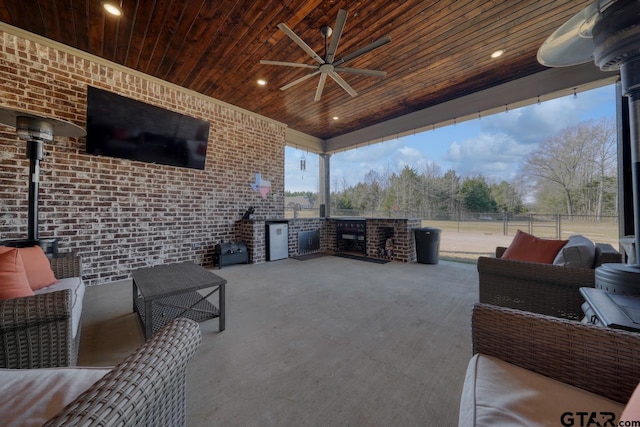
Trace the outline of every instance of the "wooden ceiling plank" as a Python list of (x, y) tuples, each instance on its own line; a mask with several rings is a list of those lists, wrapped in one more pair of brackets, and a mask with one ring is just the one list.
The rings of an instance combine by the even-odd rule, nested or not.
[(153, 74), (157, 77), (167, 80), (172, 77), (167, 75), (181, 55), (185, 50), (190, 49), (186, 41), (191, 30), (197, 22), (197, 19), (201, 12), (208, 2), (206, 1), (186, 3), (172, 36), (171, 41), (165, 45), (165, 51), (162, 58)]
[[(182, 64), (174, 67), (174, 75), (177, 80), (175, 83), (185, 87), (193, 88), (193, 82), (200, 69), (208, 67), (213, 67), (214, 63), (209, 64), (211, 47), (223, 39), (220, 34), (223, 23), (227, 17), (229, 10), (233, 8), (237, 2), (234, 0), (218, 0), (215, 5), (211, 5), (203, 11), (201, 23), (193, 31), (193, 35), (190, 35), (190, 40), (193, 40), (194, 45), (197, 44), (197, 51), (190, 49), (185, 53), (187, 58)], [(192, 38), (197, 36), (197, 41)]]
[[(248, 14), (251, 9), (257, 4), (248, 2), (243, 4), (241, 8), (234, 8), (225, 20), (222, 26), (221, 31), (225, 38), (225, 42), (211, 47), (208, 53), (209, 58), (219, 64), (225, 64), (230, 60), (235, 60), (239, 53), (235, 49), (240, 39), (248, 32), (250, 27), (244, 23), (242, 17)], [(200, 90), (204, 87), (211, 87), (211, 92), (215, 97), (216, 91), (219, 87), (226, 85), (229, 80), (228, 75), (216, 81), (210, 78), (201, 68), (195, 75), (193, 86), (194, 90)], [(233, 30), (229, 29), (233, 26)]]
[(225, 56), (235, 55), (234, 61), (224, 59), (220, 64), (221, 70), (212, 81), (214, 84), (221, 79), (226, 79), (230, 73), (234, 73), (240, 76), (245, 76), (245, 83), (249, 80), (255, 80), (250, 76), (245, 74), (247, 61), (252, 61), (256, 54), (265, 44), (260, 35), (264, 34), (265, 29), (272, 25), (277, 16), (282, 11), (275, 7), (269, 7), (268, 2), (260, 2), (258, 3), (263, 10), (256, 15), (261, 17), (259, 21), (255, 21), (250, 25), (247, 33), (242, 38), (237, 41), (234, 52), (227, 52)]
[(135, 69), (139, 69), (140, 63), (146, 40), (152, 21), (156, 5), (154, 1), (136, 1), (136, 12), (135, 16), (132, 20), (132, 33), (130, 39), (130, 43), (128, 48), (128, 52), (124, 61), (125, 66)]
[(189, 2), (173, 1), (168, 10), (163, 26), (156, 39), (156, 43), (154, 47), (153, 55), (151, 55), (147, 68), (147, 73), (156, 77), (160, 66), (165, 59), (168, 51), (176, 39), (180, 39), (179, 29), (184, 17), (189, 14)]
[(137, 20), (140, 0), (122, 2), (123, 16), (118, 21), (118, 29), (117, 38), (114, 44), (114, 55), (113, 53), (114, 62), (124, 65), (126, 64), (130, 53), (134, 31), (134, 27)]
[[(426, 18), (424, 17), (418, 19), (426, 20), (425, 19), (431, 20), (430, 21), (434, 19), (438, 19), (435, 21), (438, 22), (437, 20), (441, 19), (440, 14), (450, 14), (450, 11), (443, 8), (437, 9), (439, 8), (431, 8), (428, 12), (433, 14)], [(467, 10), (469, 10), (474, 7), (476, 6), (474, 5), (468, 5), (466, 9)], [(403, 31), (401, 27), (398, 27), (397, 30), (399, 32), (405, 32), (407, 31)], [(463, 11), (458, 11), (458, 13), (462, 13), (466, 10), (461, 10)], [(384, 56), (384, 53), (380, 54)], [(395, 37), (391, 38), (395, 39)]]
[[(275, 11), (275, 8), (270, 8), (272, 12), (261, 14), (262, 18), (250, 26), (246, 34), (237, 39), (234, 52), (227, 50), (222, 53), (223, 57), (234, 55), (234, 61), (224, 61), (223, 72), (214, 77), (214, 79), (210, 79), (211, 83), (216, 84), (220, 79), (229, 80), (225, 78), (228, 72), (233, 72), (239, 76), (243, 77), (243, 81), (236, 85), (236, 89), (241, 88), (245, 91), (252, 91), (255, 87), (255, 73), (247, 72), (250, 68), (255, 66), (262, 59), (262, 55), (268, 56), (268, 52), (264, 49), (272, 50), (272, 46), (262, 39), (262, 35), (264, 31), (280, 22), (279, 16), (283, 11)], [(229, 86), (218, 85), (218, 91), (220, 94), (232, 92), (235, 89)], [(237, 93), (236, 96), (241, 94)]]
[(102, 8), (95, 2), (87, 0), (89, 13), (89, 52), (98, 56), (103, 57), (104, 39), (104, 35), (105, 17)]
[[(479, 59), (485, 62), (488, 62), (487, 56), (482, 52), (485, 52), (481, 49), (471, 49), (471, 51), (475, 52), (476, 57), (469, 60), (471, 62), (477, 65), (477, 63), (478, 59)], [(451, 59), (451, 55), (447, 55), (444, 59), (450, 60)], [(478, 38), (481, 38), (479, 39), (486, 40), (486, 36), (483, 36)], [(433, 75), (434, 74), (430, 73), (430, 78), (433, 79)], [(400, 66), (404, 67), (404, 64)], [(447, 74), (449, 73), (448, 71)], [(405, 83), (407, 82), (402, 82)]]
[(71, 45), (83, 51), (91, 53), (89, 40), (90, 36), (89, 23), (89, 9), (88, 0), (72, 0), (72, 4), (70, 12), (70, 19), (72, 20), (72, 24), (67, 23), (67, 26), (72, 27), (73, 35), (71, 39), (72, 41)]
[(103, 52), (101, 56), (106, 59), (111, 61), (116, 62), (116, 56), (117, 42), (120, 31), (120, 25), (122, 18), (116, 17), (103, 10), (101, 10), (102, 15), (104, 16), (102, 38), (102, 48)]
[[(252, 76), (262, 73), (262, 69), (266, 66), (259, 64), (259, 57), (255, 57), (251, 62), (248, 61), (243, 64), (246, 68), (240, 68), (242, 71), (242, 75), (254, 77)], [(276, 70), (280, 71), (278, 80), (280, 83), (272, 82), (278, 86), (284, 85), (283, 84), (303, 75), (303, 73), (276, 67)], [(388, 2), (382, 2), (382, 9), (375, 9), (375, 11), (379, 13), (379, 16), (386, 16), (398, 10), (396, 6)], [(341, 42), (337, 57), (340, 57), (340, 52), (350, 52), (344, 46), (348, 47), (349, 43), (344, 40), (348, 37), (344, 35)], [(323, 44), (322, 40), (319, 33), (319, 30), (314, 28), (315, 38)], [(349, 16), (361, 14), (361, 9), (351, 9), (351, 12)], [(348, 16), (345, 31), (346, 32), (352, 22)], [(276, 53), (272, 50), (267, 57), (274, 57), (279, 54)], [(338, 6), (336, 6), (335, 11), (331, 11), (331, 15), (337, 15)], [(315, 90), (315, 82), (312, 82), (307, 85), (309, 86), (313, 85)], [(293, 45), (289, 40), (286, 44)], [(302, 61), (293, 61), (296, 62), (305, 62), (303, 57)], [(278, 57), (285, 58), (284, 55)], [(366, 9), (374, 9), (372, 7)], [(373, 25), (378, 25), (374, 23)]]
[[(244, 50), (235, 68), (245, 79), (241, 86), (248, 87), (246, 90), (253, 91), (254, 84), (250, 83), (254, 81), (258, 75), (278, 73), (289, 73), (291, 70), (266, 66), (259, 63), (260, 59), (266, 59), (274, 55), (277, 48), (271, 44), (271, 40), (262, 40), (258, 34), (254, 37), (253, 49)], [(308, 10), (310, 14), (317, 15), (326, 15), (334, 19), (341, 5), (325, 2), (320, 6), (310, 9), (308, 7), (303, 10)], [(310, 58), (294, 43), (287, 37), (278, 45), (283, 46), (290, 51), (304, 55), (304, 60), (299, 62), (305, 62)], [(308, 15), (301, 20), (305, 22), (316, 22), (315, 28), (313, 34), (317, 40), (322, 40), (319, 28), (321, 24), (312, 16)], [(277, 23), (288, 21), (282, 17), (279, 19), (272, 19), (270, 23), (266, 21), (265, 28), (271, 26), (274, 28)], [(313, 48), (317, 53), (324, 55), (323, 49), (318, 48)], [(229, 94), (233, 92), (233, 88), (227, 88), (225, 92), (220, 92)], [(266, 72), (262, 71), (265, 67), (272, 68)], [(306, 43), (310, 41), (301, 36)], [(234, 97), (240, 95), (239, 93), (234, 93)], [(276, 29), (275, 31), (284, 34), (280, 30)], [(301, 17), (300, 12), (296, 16)], [(298, 74), (299, 77), (304, 74)], [(333, 21), (329, 24), (333, 25)]]
[(140, 52), (137, 69), (149, 75), (153, 58), (159, 53), (156, 50), (166, 29), (166, 23), (169, 18), (172, 8), (173, 0), (154, 0), (153, 12), (150, 19)]
[(5, 22), (11, 22), (11, 16), (9, 10), (5, 4), (0, 4), (0, 21)]
[(68, 26), (62, 25), (62, 27), (67, 28), (67, 35), (63, 37), (61, 27), (61, 22), (58, 12), (59, 8), (61, 12), (61, 16), (64, 16), (66, 10), (69, 6), (69, 2), (66, 0), (60, 0), (57, 2), (53, 3), (46, 1), (39, 1), (38, 4), (39, 14), (43, 17), (44, 33), (46, 37), (59, 42), (67, 44), (73, 43), (73, 38), (69, 36), (68, 32), (73, 30)]
[[(440, 0), (436, 2), (415, 0), (326, 1), (318, 0), (189, 0), (122, 0), (125, 16), (118, 21), (107, 19), (97, 0), (0, 0), (0, 20), (163, 79), (286, 123), (294, 129), (327, 138), (466, 94), (542, 70), (535, 57), (538, 47), (552, 31), (593, 0), (523, 0), (515, 2), (472, 0)], [(333, 26), (340, 8), (347, 9), (349, 14), (336, 58), (343, 56), (386, 34), (391, 34), (392, 43), (348, 62), (349, 67), (379, 69), (387, 72), (387, 78), (382, 80), (370, 76), (346, 75), (345, 80), (360, 94), (353, 99), (332, 81), (328, 81), (320, 101), (312, 101), (317, 84), (315, 79), (282, 92), (277, 88), (305, 74), (304, 70), (261, 65), (260, 58), (308, 63), (308, 55), (275, 26), (283, 21), (317, 52), (324, 55), (324, 41), (319, 30), (322, 25)], [(507, 48), (506, 54), (498, 60), (491, 60), (487, 55), (498, 46)], [(256, 89), (256, 77), (267, 78), (268, 87)], [(337, 113), (346, 119), (334, 123), (330, 116)]]
[(10, 19), (9, 23), (13, 25), (39, 35), (44, 36), (45, 34), (45, 28), (43, 20), (37, 0), (26, 0), (22, 1), (7, 1), (3, 2), (3, 6), (8, 12)]

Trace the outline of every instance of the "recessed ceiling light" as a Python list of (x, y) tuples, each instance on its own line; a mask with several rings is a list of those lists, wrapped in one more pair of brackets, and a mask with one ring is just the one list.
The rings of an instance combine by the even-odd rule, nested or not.
[(258, 79), (257, 82), (257, 84), (261, 86), (265, 86), (267, 84), (266, 80), (262, 79)]
[(497, 58), (504, 54), (504, 49), (500, 49), (495, 51), (491, 54), (491, 58)]
[(332, 119), (337, 121), (338, 119), (339, 121), (339, 117), (337, 116), (333, 116)]
[(103, 4), (102, 5), (106, 12), (107, 12), (112, 15), (117, 16), (122, 16), (122, 9), (118, 6), (111, 2), (105, 1), (101, 3)]

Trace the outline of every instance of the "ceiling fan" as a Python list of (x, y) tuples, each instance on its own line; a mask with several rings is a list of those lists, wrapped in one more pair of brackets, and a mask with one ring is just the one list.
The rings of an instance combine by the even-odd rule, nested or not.
[[(382, 77), (386, 77), (386, 72), (376, 70), (342, 67), (341, 65), (350, 60), (354, 59), (390, 42), (391, 38), (387, 35), (337, 60), (336, 53), (347, 17), (347, 10), (340, 9), (335, 23), (334, 30), (326, 26), (321, 28), (321, 33), (324, 37), (325, 43), (325, 54), (324, 58), (319, 55), (310, 47), (284, 23), (279, 23), (278, 28), (282, 31), (318, 63), (317, 65), (289, 62), (265, 60), (260, 60), (261, 64), (314, 69), (310, 73), (279, 88), (284, 91), (319, 74), (320, 78), (313, 101), (319, 101), (321, 97), (327, 77), (328, 76), (354, 98), (358, 93), (336, 72)], [(329, 37), (331, 37), (331, 43), (327, 46)]]

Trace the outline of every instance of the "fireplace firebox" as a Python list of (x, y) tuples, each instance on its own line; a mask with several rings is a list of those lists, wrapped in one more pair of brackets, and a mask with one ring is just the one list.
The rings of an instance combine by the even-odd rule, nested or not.
[(362, 218), (341, 218), (335, 220), (336, 230), (336, 248), (338, 252), (352, 252), (366, 254), (366, 220)]

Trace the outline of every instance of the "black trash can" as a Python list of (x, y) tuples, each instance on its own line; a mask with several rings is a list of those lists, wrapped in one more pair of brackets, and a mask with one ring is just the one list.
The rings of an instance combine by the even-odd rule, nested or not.
[(418, 263), (429, 264), (437, 264), (439, 260), (439, 255), (440, 237), (441, 229), (428, 227), (416, 229), (415, 230), (416, 254)]

